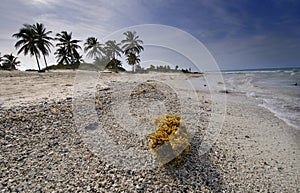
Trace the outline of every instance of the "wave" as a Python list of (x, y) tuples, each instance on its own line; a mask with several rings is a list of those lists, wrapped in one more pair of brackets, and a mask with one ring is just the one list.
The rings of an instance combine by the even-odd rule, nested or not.
[(260, 106), (264, 107), (273, 113), (288, 124), (296, 128), (300, 129), (300, 123), (299, 117), (300, 111), (300, 72), (278, 72), (274, 73), (266, 72), (262, 73), (257, 71), (249, 73), (250, 72), (239, 73), (225, 74), (226, 84), (229, 88), (236, 92), (244, 93), (248, 97), (254, 98), (264, 102)]

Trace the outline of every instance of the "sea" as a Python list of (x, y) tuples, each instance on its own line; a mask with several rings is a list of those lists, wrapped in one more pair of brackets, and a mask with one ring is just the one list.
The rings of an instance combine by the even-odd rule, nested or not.
[[(222, 76), (224, 80), (225, 84), (226, 90), (240, 93), (244, 94), (248, 97), (253, 98), (259, 101), (259, 105), (267, 109), (273, 113), (288, 124), (300, 130), (300, 67), (298, 68), (284, 68), (262, 69), (238, 70), (226, 71), (222, 72)], [(206, 74), (210, 77), (209, 73)]]

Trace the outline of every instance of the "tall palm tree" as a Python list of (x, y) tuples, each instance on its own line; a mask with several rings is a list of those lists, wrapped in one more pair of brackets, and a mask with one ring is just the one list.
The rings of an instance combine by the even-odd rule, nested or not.
[(19, 59), (11, 54), (9, 54), (11, 55), (7, 54), (3, 56), (2, 59), (3, 62), (2, 63), (3, 68), (9, 70), (16, 70), (16, 65), (17, 67), (20, 63), (21, 62), (16, 60)]
[(139, 64), (140, 60), (139, 55), (135, 55), (134, 53), (130, 53), (127, 55), (127, 59), (126, 59), (128, 64), (132, 65), (132, 69), (133, 68), (132, 70), (134, 73), (135, 69), (134, 69), (136, 64)]
[(20, 54), (22, 51), (26, 56), (29, 52), (30, 56), (35, 56), (37, 63), (39, 71), (41, 70), (38, 58), (40, 57), (40, 54), (38, 46), (38, 40), (36, 35), (32, 29), (32, 26), (28, 24), (23, 24), (23, 26), (19, 31), (19, 33), (16, 33), (11, 36), (15, 37), (20, 40), (16, 42), (15, 46), (17, 50), (21, 45), (21, 47), (17, 54)]
[[(124, 34), (126, 38), (120, 42), (123, 44), (122, 49), (123, 49), (125, 54), (126, 54), (128, 59), (131, 58), (130, 60), (132, 60), (139, 57), (139, 53), (144, 50), (143, 45), (142, 47), (143, 41), (139, 39), (139, 37), (135, 31), (128, 31), (122, 34)], [(134, 72), (135, 68), (135, 64), (138, 64), (135, 62), (132, 64), (128, 63), (131, 65), (132, 65), (132, 69)], [(140, 62), (140, 59), (139, 60)]]
[(56, 61), (64, 61), (60, 56), (64, 55), (64, 57), (67, 57), (72, 65), (79, 61), (77, 60), (80, 55), (77, 50), (82, 48), (77, 44), (82, 41), (78, 40), (73, 40), (72, 37), (72, 32), (68, 33), (65, 31), (60, 32), (62, 33), (57, 33), (56, 36), (55, 40), (59, 41), (60, 42), (55, 45), (58, 47), (59, 47), (57, 52), (56, 52), (58, 60)]
[(92, 37), (88, 37), (85, 43), (84, 44), (85, 48), (84, 46), (84, 52), (88, 53), (87, 54), (87, 58), (88, 57), (95, 59), (98, 57), (104, 57), (106, 54), (102, 44), (99, 43), (97, 39), (98, 38)]
[(46, 29), (43, 24), (39, 23), (37, 23), (32, 25), (32, 29), (37, 37), (37, 46), (41, 53), (42, 53), (44, 60), (46, 68), (48, 67), (47, 64), (46, 57), (44, 56), (48, 56), (51, 51), (50, 47), (52, 46), (53, 48), (53, 44), (49, 41), (53, 40), (53, 38), (49, 36), (48, 35), (53, 32), (51, 31), (46, 31)]
[(123, 51), (120, 47), (121, 44), (116, 42), (115, 40), (111, 41), (113, 40), (109, 40), (105, 43), (105, 47), (104, 48), (106, 52), (106, 55), (111, 59), (115, 59), (116, 55), (117, 56), (121, 57), (121, 53), (123, 53)]
[(139, 37), (135, 31), (131, 32), (132, 31), (126, 31), (128, 32), (123, 33), (126, 37), (126, 39), (122, 40), (121, 43), (123, 44), (122, 49), (123, 49), (125, 54), (127, 55), (131, 53), (135, 54), (139, 54), (143, 49), (144, 51), (143, 45), (142, 47), (143, 41), (139, 39)]

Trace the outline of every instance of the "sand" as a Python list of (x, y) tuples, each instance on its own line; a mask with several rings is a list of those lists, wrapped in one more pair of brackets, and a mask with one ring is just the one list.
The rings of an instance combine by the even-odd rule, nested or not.
[[(259, 106), (259, 102), (249, 98), (242, 94), (230, 92), (226, 94), (227, 101), (225, 119), (219, 135), (216, 142), (213, 146), (213, 151), (209, 153), (213, 162), (216, 166), (220, 175), (220, 184), (223, 186), (222, 191), (228, 192), (299, 192), (300, 172), (300, 134), (299, 130), (288, 125), (269, 111)], [(60, 99), (72, 98), (74, 95), (74, 81), (76, 77), (76, 72), (72, 71), (53, 71), (44, 73), (28, 72), (4, 72), (0, 71), (0, 108), (4, 109), (22, 105), (34, 104), (39, 101), (48, 100), (52, 100), (56, 101)], [(147, 80), (154, 78), (163, 81), (167, 79), (186, 78), (176, 74), (158, 74), (138, 75), (118, 73), (120, 74), (101, 74), (101, 86), (105, 86), (114, 81), (122, 81), (129, 80), (133, 77), (140, 79)], [(200, 102), (210, 101), (210, 93), (206, 90), (198, 90), (198, 94), (203, 101)], [(218, 92), (214, 92), (215, 95), (224, 96)], [(212, 188), (212, 192), (217, 191)]]
[(43, 73), (31, 72), (11, 71), (0, 71), (0, 105), (4, 107), (8, 107), (18, 105), (34, 102), (45, 99), (60, 99), (73, 96), (73, 84), (76, 71), (59, 71)]

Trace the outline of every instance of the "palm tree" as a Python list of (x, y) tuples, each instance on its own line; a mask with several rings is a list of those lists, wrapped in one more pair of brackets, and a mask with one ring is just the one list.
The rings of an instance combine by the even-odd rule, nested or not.
[(75, 52), (74, 55), (74, 64), (81, 64), (79, 63), (84, 62), (83, 58), (82, 54), (81, 56), (78, 52)]
[(71, 62), (69, 57), (68, 56), (67, 50), (63, 47), (59, 47), (54, 54), (56, 55), (57, 60), (58, 64), (70, 64)]
[(20, 63), (21, 62), (16, 60), (19, 59), (11, 54), (9, 54), (11, 55), (7, 54), (3, 56), (2, 59), (3, 62), (2, 63), (3, 68), (9, 70), (16, 70), (16, 65), (17, 67)]
[[(56, 36), (58, 36), (54, 39), (60, 42), (55, 45), (60, 48), (55, 52), (57, 55), (57, 60), (58, 62), (63, 61), (68, 61), (64, 58), (68, 58), (68, 60), (72, 65), (79, 61), (78, 58), (80, 55), (77, 50), (82, 48), (77, 44), (82, 41), (78, 40), (72, 40), (72, 32), (68, 33), (65, 31), (60, 32), (62, 33), (57, 33)], [(68, 65), (68, 62), (67, 63)]]
[(127, 56), (127, 60), (128, 64), (132, 65), (132, 70), (133, 72), (136, 70), (134, 69), (136, 64), (140, 64), (138, 63), (140, 62), (139, 55), (135, 55), (134, 53), (129, 53)]
[(48, 36), (53, 31), (46, 31), (46, 29), (43, 24), (39, 23), (35, 23), (37, 24), (32, 25), (32, 29), (37, 37), (37, 46), (39, 50), (40, 50), (43, 55), (44, 60), (46, 68), (48, 67), (47, 64), (46, 57), (44, 56), (48, 56), (51, 51), (50, 47), (52, 46), (53, 48), (53, 44), (49, 41), (53, 40), (53, 38)]
[[(133, 32), (130, 31), (126, 31), (128, 32), (123, 33), (126, 37), (126, 39), (121, 41), (122, 45), (123, 43), (122, 49), (123, 49), (125, 54), (127, 55), (128, 59), (131, 58), (131, 59), (138, 58), (139, 53), (144, 50), (143, 45), (142, 47), (143, 41), (139, 39), (139, 37), (134, 30)], [(134, 64), (127, 63), (131, 65), (132, 65), (132, 69), (134, 73), (135, 67), (136, 62), (132, 63)], [(140, 62), (140, 59), (139, 60)]]
[(40, 54), (38, 46), (38, 40), (36, 35), (32, 29), (32, 26), (28, 24), (23, 24), (23, 26), (19, 31), (19, 33), (16, 33), (11, 36), (15, 37), (20, 40), (16, 42), (15, 46), (17, 50), (20, 46), (22, 46), (19, 50), (17, 54), (20, 54), (22, 51), (26, 56), (29, 52), (30, 56), (35, 56), (37, 63), (39, 71), (41, 71), (39, 62), (38, 58), (40, 57)]
[(106, 42), (105, 45), (104, 49), (105, 49), (106, 56), (110, 58), (111, 59), (115, 59), (116, 55), (117, 56), (121, 57), (121, 53), (123, 53), (123, 51), (120, 47), (121, 44), (116, 42), (115, 40), (110, 40)]
[(135, 34), (137, 33), (135, 31), (131, 32), (132, 31), (128, 31), (124, 33), (123, 33), (126, 37), (126, 39), (121, 41), (122, 45), (123, 43), (122, 49), (123, 49), (125, 54), (127, 55), (131, 53), (135, 54), (139, 54), (144, 49), (141, 44), (143, 44), (143, 41), (139, 39), (139, 36)]
[(87, 52), (87, 57), (89, 57), (95, 59), (98, 57), (104, 57), (106, 53), (105, 52), (104, 48), (102, 47), (103, 45), (98, 42), (97, 38), (93, 37), (88, 37), (85, 43), (84, 44), (85, 48), (84, 46), (84, 52)]

